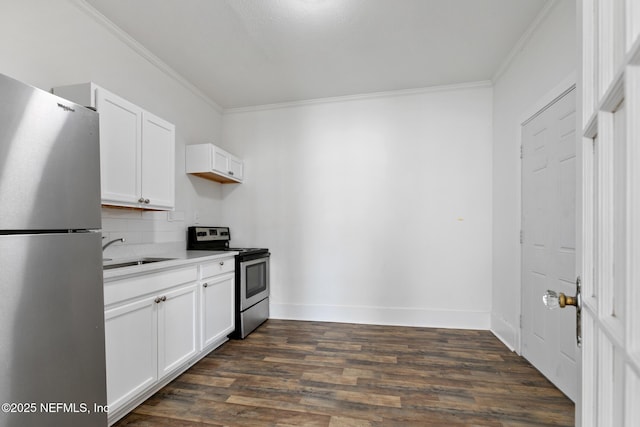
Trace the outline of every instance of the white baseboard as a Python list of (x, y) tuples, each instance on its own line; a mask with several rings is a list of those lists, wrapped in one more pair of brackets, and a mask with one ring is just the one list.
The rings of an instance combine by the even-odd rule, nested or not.
[(497, 316), (494, 312), (491, 315), (491, 324), (490, 329), (493, 334), (500, 340), (512, 351), (518, 352), (517, 351), (518, 333), (513, 325), (500, 316)]
[(277, 319), (367, 324), (422, 327), (490, 330), (490, 312), (476, 311), (462, 311), (404, 308), (373, 307), (365, 306), (338, 306), (316, 305), (281, 304), (270, 302), (270, 318)]

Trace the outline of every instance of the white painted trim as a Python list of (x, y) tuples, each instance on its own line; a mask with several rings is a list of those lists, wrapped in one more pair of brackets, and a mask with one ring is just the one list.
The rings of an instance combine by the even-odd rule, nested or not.
[[(640, 35), (632, 44), (627, 55), (627, 63), (631, 65), (639, 65), (640, 61)], [(638, 12), (637, 12), (640, 16), (640, 3), (632, 2), (631, 3), (628, 8), (637, 8)], [(639, 22), (640, 25), (640, 19)]]
[(362, 306), (305, 305), (293, 304), (282, 304), (270, 302), (270, 318), (278, 319), (348, 323), (403, 326), (416, 327), (430, 327), (464, 329), (489, 330), (490, 324), (490, 312), (422, 309), (415, 308), (397, 308)]
[(491, 332), (501, 341), (512, 351), (517, 352), (516, 347), (517, 342), (518, 344), (518, 335), (517, 328), (502, 317), (498, 317), (495, 313), (491, 313)]
[(548, 16), (553, 9), (560, 2), (557, 0), (549, 0), (543, 7), (536, 17), (528, 27), (520, 38), (500, 65), (490, 80), (494, 83), (504, 74), (511, 65), (517, 56), (524, 48), (529, 41), (536, 32), (542, 23)]
[[(627, 264), (627, 303), (625, 311), (627, 319), (626, 336), (626, 348), (635, 350), (635, 352), (627, 350), (631, 358), (631, 365), (636, 371), (636, 375), (640, 378), (640, 331), (638, 327), (640, 323), (640, 314), (638, 310), (640, 306), (640, 287), (636, 285), (640, 282), (640, 266), (637, 261), (640, 256), (640, 222), (638, 218), (640, 214), (640, 167), (640, 148), (637, 143), (640, 138), (640, 125), (637, 120), (630, 120), (640, 115), (640, 100), (637, 95), (640, 91), (640, 72), (636, 66), (628, 71), (626, 88), (627, 92), (626, 100), (627, 108), (627, 168), (628, 172), (627, 185), (627, 226), (628, 240), (626, 266)], [(636, 382), (637, 393), (640, 393), (640, 382)]]
[[(518, 121), (515, 131), (515, 140), (518, 148), (522, 146), (522, 128), (525, 124), (547, 108), (571, 90), (576, 89), (576, 72), (573, 72), (538, 100), (529, 108), (525, 110)], [(518, 317), (522, 315), (522, 298), (523, 292), (522, 288), (523, 284), (522, 279), (522, 244), (518, 253), (518, 265), (520, 285), (517, 289), (518, 311)], [(518, 161), (518, 177), (519, 183), (518, 187), (520, 190), (518, 194), (517, 201), (519, 209), (518, 222), (518, 229), (522, 231), (522, 160)], [(518, 354), (522, 354), (522, 330), (518, 327), (516, 330), (515, 349)]]
[(548, 92), (522, 114), (519, 121), (519, 132), (522, 125), (524, 125), (553, 104), (553, 103), (561, 98), (572, 89), (576, 88), (576, 72), (573, 72), (552, 89)]
[(622, 68), (613, 78), (605, 94), (603, 94), (597, 107), (597, 111), (603, 111), (611, 113), (615, 112), (619, 106), (625, 99), (625, 75), (626, 69)]
[(172, 79), (201, 99), (219, 113), (223, 113), (223, 108), (180, 74), (146, 48), (105, 16), (84, 0), (68, 0), (96, 22), (101, 25), (134, 51)]
[[(578, 10), (578, 26), (580, 26), (578, 48), (580, 49), (581, 59), (578, 63), (580, 65), (581, 81), (581, 98), (582, 102), (581, 127), (589, 122), (591, 117), (595, 117), (595, 94), (597, 90), (597, 85), (595, 73), (595, 43), (596, 31), (594, 19), (585, 18), (585, 14), (588, 15), (595, 9), (595, 0), (584, 0), (577, 2)], [(584, 420), (585, 424), (589, 421)]]
[(490, 88), (493, 86), (492, 81), (481, 81), (449, 85), (445, 85), (411, 89), (391, 91), (378, 92), (363, 94), (340, 96), (289, 102), (261, 105), (257, 106), (243, 107), (224, 109), (224, 114), (235, 114), (259, 111), (280, 109), (331, 103), (346, 102), (384, 98), (419, 95), (429, 93), (452, 91), (464, 90), (480, 88)]

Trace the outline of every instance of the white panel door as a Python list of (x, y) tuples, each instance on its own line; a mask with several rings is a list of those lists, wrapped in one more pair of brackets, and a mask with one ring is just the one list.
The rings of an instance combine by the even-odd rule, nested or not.
[(152, 114), (145, 111), (143, 115), (142, 128), (142, 188), (141, 194), (144, 200), (145, 207), (170, 209), (174, 208), (175, 192), (175, 128), (173, 124), (167, 122)]
[(576, 98), (574, 88), (522, 126), (523, 161), (522, 167), (522, 353), (529, 361), (570, 398), (575, 401), (578, 394), (578, 363), (579, 351), (576, 340), (576, 321), (575, 310), (548, 311), (541, 298), (549, 288), (570, 295), (575, 295), (576, 220), (576, 132)]
[(140, 165), (141, 151), (141, 130), (142, 110), (135, 105), (99, 87), (96, 91), (96, 107), (100, 115), (101, 192), (103, 204), (124, 205), (128, 206), (137, 204), (141, 193)]
[(640, 353), (640, 326), (634, 317), (640, 302), (636, 285), (639, 277), (638, 244), (640, 206), (630, 204), (639, 197), (630, 190), (640, 191), (640, 182), (632, 180), (640, 158), (640, 151), (628, 143), (627, 132), (638, 124), (628, 122), (626, 101), (622, 100), (611, 112), (599, 112), (598, 136), (587, 140), (584, 150), (588, 185), (585, 189), (585, 209), (588, 213), (588, 219), (585, 223), (585, 252), (584, 256), (583, 323), (585, 346), (583, 372), (583, 425), (610, 426), (637, 426), (640, 422)]
[(583, 336), (581, 426), (615, 427), (640, 426), (640, 119), (640, 10), (638, 0), (584, 0), (578, 3), (582, 27), (582, 92), (583, 104), (581, 133), (583, 160), (582, 216)]

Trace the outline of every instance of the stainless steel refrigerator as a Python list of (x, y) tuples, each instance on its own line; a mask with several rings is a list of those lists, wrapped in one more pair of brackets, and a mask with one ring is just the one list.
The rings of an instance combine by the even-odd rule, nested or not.
[(103, 295), (102, 278), (99, 145), (98, 114), (93, 111), (0, 74), (0, 405), (0, 426), (107, 426)]

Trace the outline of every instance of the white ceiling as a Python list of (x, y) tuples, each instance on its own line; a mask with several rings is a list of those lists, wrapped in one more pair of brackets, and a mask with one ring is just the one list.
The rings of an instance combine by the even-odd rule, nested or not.
[(338, 96), (417, 88), (486, 80), (491, 78), (545, 5), (546, 0), (136, 0), (85, 0), (89, 4), (223, 108), (233, 108)]

